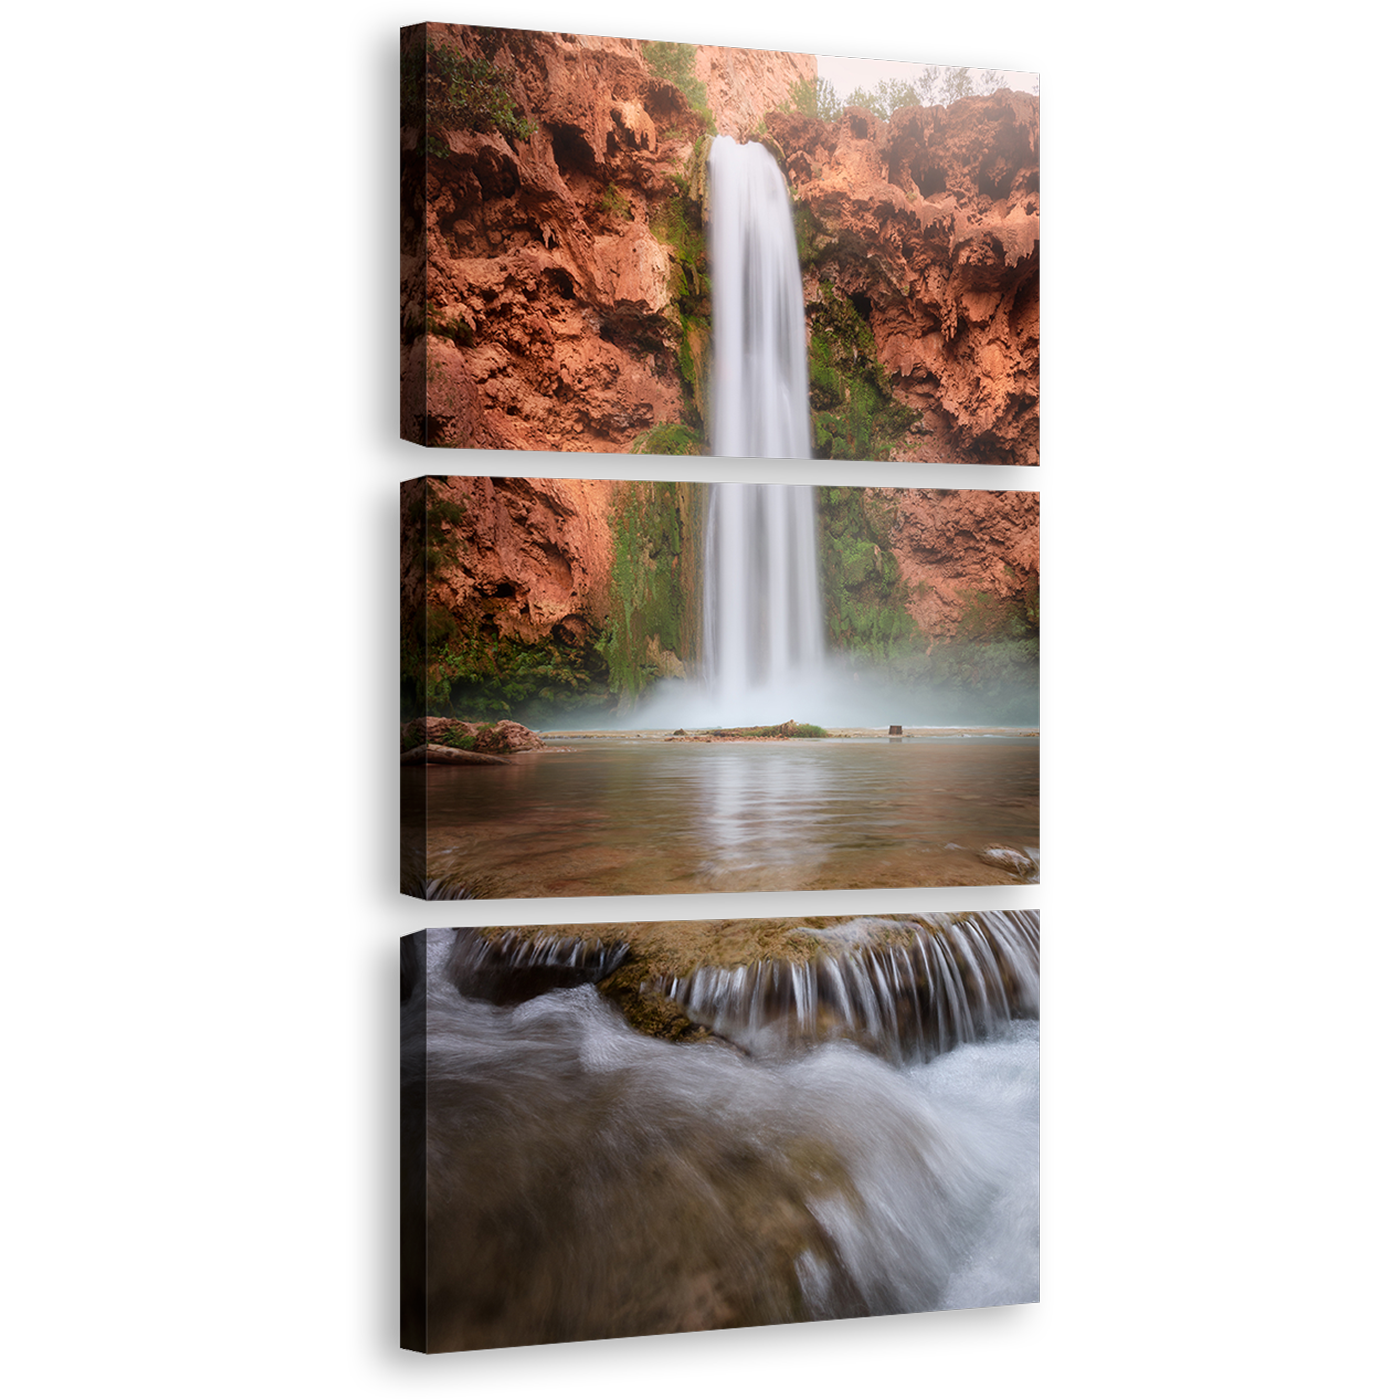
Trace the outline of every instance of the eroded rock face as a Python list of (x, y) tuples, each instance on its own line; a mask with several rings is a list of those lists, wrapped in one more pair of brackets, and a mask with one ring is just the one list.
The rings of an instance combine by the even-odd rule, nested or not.
[[(614, 542), (607, 512), (617, 483), (606, 481), (469, 477), (453, 477), (435, 483), (433, 494), (439, 519), (426, 523), (427, 543), (441, 555), (426, 584), (431, 601), (468, 626), (530, 644), (550, 638), (573, 647), (591, 639), (605, 617)], [(460, 511), (460, 520), (455, 524), (450, 517)]]
[(696, 51), (695, 74), (705, 88), (718, 133), (740, 139), (747, 137), (759, 127), (767, 114), (790, 100), (793, 85), (799, 81), (816, 82), (818, 61), (814, 55), (700, 45)]
[(1036, 492), (999, 491), (869, 488), (872, 494), (894, 500), (896, 511), (889, 541), (911, 593), (908, 609), (923, 635), (931, 641), (949, 640), (956, 636), (971, 602), (978, 595), (1000, 602), (1033, 598), (1039, 585), (1039, 504)]
[(904, 108), (887, 123), (853, 108), (833, 123), (777, 112), (769, 117), (770, 136), (783, 155), (796, 198), (816, 220), (804, 283), (809, 308), (818, 303), (823, 281), (850, 297), (873, 331), (878, 356), (893, 380), (895, 398), (921, 413), (907, 444), (895, 453), (897, 459), (1027, 464), (1039, 461), (1039, 102), (1030, 95), (1003, 90), (991, 96), (964, 99), (947, 108)]
[(647, 222), (677, 189), (668, 176), (683, 168), (704, 128), (677, 88), (648, 72), (638, 41), (428, 24), (428, 41), (470, 59), (490, 59), (510, 95), (538, 126), (527, 139), (463, 131), (448, 132), (445, 156), (416, 149), (422, 133), (406, 129), (405, 180), (423, 182), (417, 224), (411, 206), (405, 230), (404, 436), (433, 445), (556, 450), (621, 451), (648, 427), (681, 419), (681, 381), (676, 357), (677, 329), (668, 313), (672, 259)]

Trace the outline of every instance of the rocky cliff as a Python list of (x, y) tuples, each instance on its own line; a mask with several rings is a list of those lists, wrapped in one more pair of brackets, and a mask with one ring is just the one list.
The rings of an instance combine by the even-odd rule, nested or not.
[(433, 481), (425, 504), (431, 600), (450, 614), (461, 627), (530, 645), (550, 639), (574, 645), (597, 633), (606, 618), (608, 589), (613, 567), (613, 538), (608, 512), (620, 482), (592, 480), (454, 477)]
[[(660, 236), (686, 217), (675, 212), (706, 120), (678, 86), (653, 72), (640, 41), (427, 24), (426, 48), (486, 76), (513, 109), (513, 135), (407, 121), (404, 130), (403, 435), (433, 445), (560, 450), (625, 451), (649, 428), (683, 422), (682, 326), (673, 303), (683, 281), (682, 260)], [(744, 50), (727, 59), (712, 51), (706, 63), (714, 101), (728, 101), (730, 86), (762, 65)], [(423, 62), (406, 30), (406, 62)]]
[(775, 112), (769, 119), (769, 141), (784, 161), (798, 208), (809, 323), (847, 300), (872, 333), (874, 350), (896, 402), (917, 412), (910, 431), (890, 452), (894, 459), (1033, 464), (1039, 460), (1039, 103), (1031, 95), (1003, 90), (991, 96), (964, 99), (947, 108), (904, 107), (884, 123), (862, 109), (848, 108), (837, 122)]
[(710, 312), (704, 227), (706, 146), (712, 130), (766, 142), (784, 164), (793, 189), (807, 300), (815, 453), (824, 457), (1027, 463), (1039, 461), (1038, 100), (1006, 91), (940, 108), (905, 108), (885, 123), (855, 108), (829, 123), (789, 110), (795, 84), (815, 76), (815, 59), (803, 55), (429, 24), (405, 31), (402, 163), (402, 433), (431, 445), (554, 450), (680, 452), (704, 450)]
[(790, 103), (793, 86), (800, 82), (814, 83), (818, 75), (816, 56), (812, 55), (708, 46), (697, 47), (694, 72), (704, 88), (718, 134), (745, 140), (763, 126), (766, 114)]
[(926, 642), (938, 642), (990, 630), (1014, 608), (1038, 616), (1039, 566), (1039, 501), (1036, 492), (870, 488), (868, 496), (893, 504), (894, 513), (889, 530), (889, 545), (908, 590), (907, 609)]
[(703, 533), (703, 487), (684, 483), (504, 478), (448, 477), (406, 482), (401, 491), (401, 604), (405, 717), (456, 709), (475, 718), (506, 716), (531, 720), (574, 711), (625, 713), (655, 679), (698, 673), (700, 552)]

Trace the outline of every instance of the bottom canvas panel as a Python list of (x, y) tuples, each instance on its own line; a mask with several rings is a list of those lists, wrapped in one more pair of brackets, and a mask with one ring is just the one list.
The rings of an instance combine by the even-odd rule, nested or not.
[(838, 919), (647, 923), (511, 929), (429, 929), (401, 940), (401, 1342), (408, 1349), (439, 1352), (1031, 1302), (1039, 1295), (1039, 913), (1026, 911)]

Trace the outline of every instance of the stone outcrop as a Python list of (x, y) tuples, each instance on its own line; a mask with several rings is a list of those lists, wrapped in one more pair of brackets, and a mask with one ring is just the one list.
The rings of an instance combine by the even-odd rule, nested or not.
[(901, 108), (887, 123), (853, 107), (832, 123), (794, 114), (769, 116), (770, 144), (782, 155), (798, 205), (812, 216), (804, 278), (808, 308), (819, 305), (824, 282), (848, 297), (871, 328), (878, 356), (892, 380), (895, 398), (921, 415), (907, 439), (893, 454), (897, 459), (1028, 464), (1039, 459), (1039, 102), (1028, 94), (1005, 90), (942, 107)]
[(441, 716), (432, 716), (412, 720), (401, 726), (401, 766), (428, 764), (471, 765), (499, 765), (509, 761), (504, 755), (542, 750), (548, 747), (536, 733), (516, 721), (504, 720), (493, 723), (463, 721)]
[[(607, 513), (618, 484), (612, 481), (454, 476), (432, 484), (426, 543), (436, 551), (428, 585), (434, 603), (449, 612), (460, 625), (529, 644), (551, 638), (564, 645), (577, 645), (594, 635), (605, 619), (614, 543)], [(408, 572), (422, 572), (421, 558), (406, 555), (401, 563)]]
[(492, 765), (498, 766), (506, 764), (508, 760), (502, 757), (444, 745), (429, 744), (417, 746), (413, 749), (401, 751), (401, 766), (417, 766), (432, 764), (453, 766)]
[(956, 638), (970, 608), (981, 598), (983, 608), (1014, 603), (1038, 605), (1039, 565), (1039, 501), (1036, 493), (1017, 491), (994, 492), (961, 490), (867, 488), (871, 495), (892, 501), (896, 509), (889, 542), (909, 591), (908, 610), (922, 633), (931, 643)]
[(793, 85), (799, 82), (815, 83), (818, 73), (815, 55), (709, 46), (698, 46), (695, 63), (696, 76), (705, 88), (718, 133), (741, 140), (759, 129), (768, 113), (790, 102)]

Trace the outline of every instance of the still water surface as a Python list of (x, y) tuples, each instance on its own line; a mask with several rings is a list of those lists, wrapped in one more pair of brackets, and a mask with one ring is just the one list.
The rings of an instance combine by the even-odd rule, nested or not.
[(988, 863), (979, 854), (990, 847), (1039, 854), (1039, 739), (952, 736), (916, 739), (787, 741), (776, 743), (668, 743), (651, 740), (572, 740), (564, 747), (519, 756), (510, 766), (405, 768), (402, 772), (403, 820), (408, 849), (426, 852), (426, 877), (450, 888), (446, 896), (491, 898), (774, 890), (888, 888), (1025, 883), (1037, 877)]

